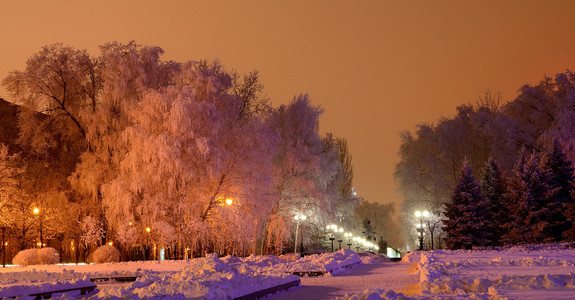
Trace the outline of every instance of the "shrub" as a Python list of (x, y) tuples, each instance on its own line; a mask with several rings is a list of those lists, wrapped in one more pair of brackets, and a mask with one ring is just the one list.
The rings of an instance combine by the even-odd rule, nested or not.
[(49, 247), (46, 248), (38, 249), (37, 254), (39, 261), (40, 264), (55, 264), (59, 263), (60, 258), (58, 253), (56, 249)]
[(16, 255), (13, 259), (13, 264), (24, 266), (32, 265), (36, 265), (39, 264), (39, 261), (36, 249), (28, 249), (18, 252)]
[(59, 262), (59, 253), (53, 248), (47, 247), (49, 248), (35, 249), (28, 249), (20, 251), (13, 259), (14, 264), (23, 266), (43, 264), (55, 264)]
[(91, 261), (95, 263), (96, 263), (119, 262), (120, 258), (120, 254), (119, 252), (115, 247), (107, 245), (103, 245), (96, 249), (92, 255), (92, 257)]

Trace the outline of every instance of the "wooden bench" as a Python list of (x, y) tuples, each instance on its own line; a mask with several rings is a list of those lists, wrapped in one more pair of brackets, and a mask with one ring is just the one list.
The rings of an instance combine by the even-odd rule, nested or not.
[(290, 288), (300, 286), (300, 279), (297, 279), (297, 280), (280, 285), (272, 287), (258, 291), (242, 296), (233, 298), (233, 300), (253, 300), (265, 297), (265, 296), (276, 293), (277, 292), (286, 290)]
[(132, 282), (136, 281), (139, 276), (119, 276), (117, 277), (99, 277), (91, 278), (89, 279), (93, 282), (104, 282), (108, 281), (123, 282)]
[[(74, 291), (80, 291), (80, 295), (85, 295), (92, 292), (96, 289), (97, 285), (93, 285), (89, 286), (79, 287), (73, 288), (57, 290), (45, 291), (44, 292), (28, 294), (28, 296), (34, 297), (35, 300), (46, 299), (50, 299), (52, 296), (52, 294), (60, 293), (64, 293)], [(18, 297), (25, 296), (23, 295), (19, 296), (16, 296)]]

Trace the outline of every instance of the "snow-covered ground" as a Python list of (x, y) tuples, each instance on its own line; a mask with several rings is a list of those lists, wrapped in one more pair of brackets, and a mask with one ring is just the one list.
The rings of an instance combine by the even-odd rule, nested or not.
[[(575, 299), (575, 249), (570, 248), (574, 245), (564, 244), (562, 245), (531, 245), (510, 247), (496, 250), (452, 251), (444, 251), (440, 250), (424, 252), (414, 252), (405, 257), (404, 261), (418, 263), (421, 290), (422, 294), (408, 296), (413, 299)], [(401, 299), (405, 296), (392, 290), (370, 290), (346, 296), (344, 299)]]
[(301, 277), (302, 286), (269, 296), (269, 299), (446, 299), (573, 299), (575, 294), (575, 250), (571, 244), (558, 245), (533, 245), (510, 247), (495, 250), (453, 251), (440, 250), (424, 252), (412, 252), (399, 263), (385, 261), (376, 256), (359, 256), (355, 252), (346, 250), (301, 258), (295, 255), (275, 256), (226, 257), (220, 258), (214, 255), (187, 261), (159, 261), (115, 263), (95, 265), (52, 265), (0, 268), (0, 297), (33, 292), (53, 288), (63, 288), (90, 284), (89, 278), (111, 276), (140, 276), (134, 283), (110, 284), (98, 284), (98, 292), (91, 295), (92, 299), (109, 298), (136, 299), (145, 297), (152, 298), (195, 298), (216, 299), (237, 297), (270, 287), (298, 280), (288, 272), (331, 272), (322, 277)]
[(298, 276), (288, 274), (292, 272), (311, 271), (337, 273), (349, 266), (361, 264), (361, 259), (355, 252), (345, 249), (337, 252), (308, 256), (301, 258), (297, 255), (273, 256), (253, 256), (242, 258), (229, 256), (221, 258), (214, 255), (187, 261), (157, 261), (113, 263), (94, 265), (42, 265), (23, 267), (18, 266), (0, 269), (0, 297), (20, 295), (54, 289), (62, 289), (90, 284), (89, 278), (117, 276), (139, 276), (135, 282), (124, 284), (100, 284), (98, 293), (92, 296), (93, 299), (118, 297), (124, 299), (132, 299), (164, 297), (187, 299), (191, 298), (224, 299), (242, 296), (264, 289), (300, 280)]

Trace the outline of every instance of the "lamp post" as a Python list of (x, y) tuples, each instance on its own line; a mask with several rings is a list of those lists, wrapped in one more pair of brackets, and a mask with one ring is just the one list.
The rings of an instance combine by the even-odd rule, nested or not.
[(348, 247), (349, 251), (351, 249), (352, 241), (352, 233), (345, 233), (344, 236), (348, 238)]
[(333, 224), (326, 226), (327, 231), (330, 232), (330, 236), (329, 239), (331, 242), (331, 251), (334, 252), (334, 248), (335, 232), (337, 232), (337, 226)]
[(44, 243), (43, 242), (43, 234), (42, 217), (40, 211), (41, 210), (37, 207), (33, 209), (33, 214), (38, 216), (39, 224), (39, 228), (40, 242), (39, 247), (42, 248), (43, 248)]
[(357, 237), (353, 237), (353, 240), (356, 245), (356, 252), (359, 252), (359, 247), (360, 249), (359, 242), (359, 238)]
[[(149, 248), (149, 244), (148, 246), (150, 239), (151, 227), (149, 226), (148, 225), (145, 229), (145, 230), (147, 233), (147, 235), (146, 248)], [(148, 254), (149, 250), (150, 249), (147, 249), (145, 250), (146, 254)], [(145, 257), (146, 255), (144, 255), (144, 259)], [(150, 252), (149, 254), (151, 254)]]
[(425, 210), (423, 212), (419, 211), (415, 211), (415, 215), (417, 219), (418, 217), (419, 223), (416, 225), (419, 236), (419, 250), (422, 251), (423, 249), (423, 245), (425, 229), (425, 224), (423, 223), (423, 219), (428, 217), (429, 216), (429, 212)]
[[(297, 253), (297, 244), (299, 227), (300, 221), (305, 221), (307, 217), (304, 215), (296, 215), (295, 214), (294, 219), (296, 222), (296, 228), (294, 246), (294, 253)], [(302, 242), (303, 240), (303, 235), (302, 237)]]
[(6, 248), (5, 233), (6, 227), (4, 226), (1, 227), (2, 231), (2, 263), (3, 267), (6, 267)]
[(341, 243), (343, 242), (342, 235), (341, 235), (344, 231), (344, 229), (343, 228), (339, 228), (338, 231), (339, 232), (338, 237), (339, 249), (342, 249), (342, 247)]

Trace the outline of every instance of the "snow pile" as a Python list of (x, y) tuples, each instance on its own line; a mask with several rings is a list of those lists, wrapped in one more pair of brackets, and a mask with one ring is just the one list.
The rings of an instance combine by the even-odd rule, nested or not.
[(179, 272), (150, 272), (140, 278), (126, 287), (121, 287), (110, 288), (97, 294), (95, 298), (103, 298), (118, 297), (126, 299), (135, 299), (167, 296), (185, 299), (194, 298), (217, 299), (224, 299), (242, 296), (264, 289), (298, 280), (296, 276), (285, 274), (261, 274), (255, 271), (246, 264), (242, 264), (236, 267), (226, 263), (214, 255), (193, 260)]
[(361, 259), (355, 252), (345, 249), (337, 252), (306, 256), (302, 258), (298, 255), (270, 256), (251, 256), (243, 258), (228, 256), (220, 259), (215, 255), (190, 260), (172, 261), (127, 262), (83, 265), (38, 265), (31, 270), (27, 267), (0, 268), (0, 285), (4, 290), (14, 285), (16, 290), (21, 291), (26, 288), (28, 293), (32, 290), (57, 289), (64, 289), (72, 285), (88, 283), (90, 278), (133, 276), (139, 277), (135, 282), (119, 284), (99, 284), (99, 292), (91, 297), (95, 299), (108, 298), (137, 299), (144, 298), (200, 298), (223, 299), (243, 296), (254, 292), (299, 280), (299, 278), (289, 273), (296, 272), (337, 272), (353, 265), (361, 264)]
[(388, 257), (384, 257), (383, 255), (375, 253), (365, 252), (360, 252), (358, 254), (363, 264), (372, 264), (391, 261)]
[(575, 286), (575, 250), (571, 249), (561, 248), (556, 245), (528, 245), (523, 247), (516, 246), (499, 250), (466, 251), (462, 250), (454, 251), (434, 251), (423, 253), (419, 264), (420, 272), (420, 286), (424, 294), (441, 295), (457, 295), (463, 297), (511, 297), (525, 295), (526, 291), (530, 291), (530, 297), (545, 298), (548, 293), (566, 292), (570, 293)]
[(397, 293), (391, 290), (387, 291), (380, 289), (375, 290), (367, 290), (362, 293), (358, 294), (350, 295), (347, 294), (343, 297), (339, 297), (335, 300), (381, 300), (379, 299), (388, 300), (405, 300), (410, 299), (401, 293)]
[(342, 249), (336, 252), (317, 254), (301, 257), (298, 255), (283, 255), (279, 257), (275, 256), (260, 256), (252, 255), (245, 258), (226, 257), (222, 259), (228, 263), (237, 264), (244, 263), (254, 267), (258, 268), (260, 272), (281, 272), (285, 273), (302, 272), (313, 272), (336, 273), (348, 267), (362, 263), (361, 259), (357, 253), (348, 249)]
[(35, 269), (26, 271), (5, 273), (0, 273), (0, 298), (19, 296), (54, 290), (67, 289), (77, 287), (93, 286), (93, 283), (85, 275), (66, 270), (57, 273), (53, 272), (39, 271)]
[(415, 251), (417, 252), (410, 252), (406, 254), (406, 255), (402, 257), (401, 262), (417, 263), (420, 261), (421, 257), (421, 252), (419, 251)]

